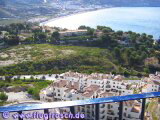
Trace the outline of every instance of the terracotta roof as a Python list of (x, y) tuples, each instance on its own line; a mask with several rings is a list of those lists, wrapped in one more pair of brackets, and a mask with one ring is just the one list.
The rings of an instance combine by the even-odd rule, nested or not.
[(58, 81), (54, 83), (53, 82), (53, 86), (61, 88), (66, 86), (67, 85), (67, 81), (65, 80), (62, 80)]
[(64, 91), (67, 92), (67, 93), (71, 91), (73, 89), (69, 88)]
[(81, 96), (90, 97), (93, 95), (94, 95), (95, 92), (99, 91), (100, 86), (96, 85), (90, 85), (90, 86), (85, 88), (85, 92), (81, 94), (83, 95)]
[(89, 97), (91, 97), (94, 93), (94, 91), (87, 91), (83, 93), (82, 96)]
[(77, 82), (73, 82), (69, 81), (66, 86), (68, 88), (75, 89), (79, 89), (79, 83)]
[(101, 86), (95, 85), (90, 85), (90, 86), (85, 88), (85, 91), (97, 91), (100, 87)]
[(141, 106), (139, 105), (135, 105), (131, 110), (131, 112), (139, 113), (141, 110)]
[(128, 107), (132, 107), (134, 105), (134, 101), (124, 101), (124, 105)]
[(101, 95), (99, 96), (103, 97), (114, 96), (116, 94), (108, 92), (104, 92), (99, 94)]
[(123, 76), (119, 75), (118, 75), (114, 77), (114, 80), (121, 81), (123, 80)]

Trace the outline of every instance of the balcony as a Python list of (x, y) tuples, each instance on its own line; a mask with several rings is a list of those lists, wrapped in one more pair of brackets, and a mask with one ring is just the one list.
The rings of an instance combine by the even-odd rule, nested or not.
[(116, 115), (113, 113), (115, 112), (110, 110), (106, 113), (110, 115)]
[(104, 108), (105, 106), (105, 104), (100, 105), (101, 108)]
[[(136, 94), (124, 96), (116, 96), (105, 98), (99, 98), (84, 100), (71, 101), (63, 102), (55, 102), (39, 104), (23, 104), (19, 105), (9, 106), (0, 107), (0, 113), (9, 112), (16, 112), (20, 114), (25, 111), (43, 110), (44, 110), (44, 113), (49, 113), (49, 109), (60, 108), (67, 108), (69, 107), (72, 114), (76, 114), (75, 113), (74, 107), (76, 106), (93, 105), (94, 103), (95, 107), (95, 110), (94, 108), (95, 114), (95, 119), (98, 120), (100, 119), (99, 112), (100, 112), (99, 110), (100, 106), (98, 105), (108, 103), (119, 102), (119, 120), (123, 120), (123, 101), (136, 100), (141, 100), (142, 98), (142, 103), (140, 119), (143, 120), (144, 120), (145, 107), (146, 99), (149, 98), (156, 98), (160, 97), (160, 92), (152, 92), (150, 93)], [(19, 118), (19, 120), (23, 120), (23, 118)]]
[(105, 110), (101, 111), (101, 114), (104, 114), (105, 112)]
[(106, 88), (111, 88), (111, 86), (110, 85), (106, 85)]

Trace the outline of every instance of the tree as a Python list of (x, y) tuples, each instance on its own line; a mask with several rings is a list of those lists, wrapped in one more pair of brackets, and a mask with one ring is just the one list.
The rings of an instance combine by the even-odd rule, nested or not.
[(151, 39), (153, 39), (153, 35), (149, 35), (147, 36)]
[(56, 42), (60, 39), (60, 35), (58, 31), (56, 31), (52, 33), (51, 40), (52, 45), (53, 44), (58, 43)]
[(29, 37), (25, 39), (25, 43), (29, 44), (34, 43), (34, 41), (33, 37)]
[(125, 77), (129, 77), (130, 76), (130, 72), (126, 71), (124, 71), (124, 75)]
[(119, 30), (118, 32), (117, 30), (117, 34), (121, 36), (123, 35), (123, 31)]
[(55, 78), (57, 79), (59, 76), (56, 74)]
[(94, 33), (95, 29), (91, 28), (89, 29), (87, 29), (87, 35), (91, 35), (91, 37)]
[(82, 29), (80, 30), (87, 29), (87, 35), (93, 35), (95, 30), (95, 29), (92, 28), (84, 25), (80, 26), (78, 28), (79, 30)]
[(121, 55), (120, 57), (121, 53), (120, 49), (116, 47), (115, 49), (114, 47), (114, 52), (115, 56), (119, 61), (120, 59)]
[(33, 88), (28, 88), (27, 93), (28, 91), (28, 94), (32, 95), (35, 99), (39, 100), (40, 98), (39, 94), (40, 90), (37, 88), (35, 88), (31, 87)]
[(47, 78), (44, 76), (42, 76), (42, 80), (45, 80)]
[(5, 81), (7, 82), (11, 82), (12, 76), (5, 76)]
[(8, 97), (3, 91), (1, 94), (0, 92), (0, 101), (4, 101), (3, 102), (7, 101)]
[(29, 78), (32, 80), (34, 80), (34, 77), (32, 76)]
[(109, 35), (105, 34), (103, 34), (100, 38), (100, 43), (101, 45), (99, 46), (105, 47), (109, 47), (111, 44), (111, 37)]
[(39, 33), (35, 33), (34, 38), (37, 42), (38, 40), (38, 43), (46, 43), (47, 37), (46, 33), (40, 32)]
[(104, 29), (108, 31), (108, 32), (112, 32), (113, 31), (110, 27), (102, 26), (97, 26), (98, 31), (99, 30), (103, 30)]
[(106, 27), (102, 29), (103, 34), (104, 33), (107, 33), (112, 32), (112, 29), (108, 27)]
[(18, 36), (14, 35), (10, 35), (10, 36), (4, 38), (5, 43), (12, 46), (14, 45), (18, 45), (20, 40)]
[(90, 27), (83, 25), (82, 25), (77, 28), (79, 29), (86, 29), (90, 28)]

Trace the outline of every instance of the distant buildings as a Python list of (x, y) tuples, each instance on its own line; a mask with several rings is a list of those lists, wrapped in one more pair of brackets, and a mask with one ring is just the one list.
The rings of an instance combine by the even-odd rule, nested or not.
[(74, 36), (79, 36), (86, 35), (87, 34), (87, 30), (69, 30), (65, 31), (60, 31), (59, 33), (61, 38), (65, 37)]

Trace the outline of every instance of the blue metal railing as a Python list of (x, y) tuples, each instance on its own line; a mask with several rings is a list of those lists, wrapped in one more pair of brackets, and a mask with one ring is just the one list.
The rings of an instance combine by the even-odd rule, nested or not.
[[(55, 102), (39, 104), (27, 104), (15, 106), (6, 106), (0, 107), (0, 113), (6, 112), (20, 112), (24, 111), (39, 110), (44, 110), (45, 112), (49, 110), (47, 109), (60, 108), (70, 107), (71, 112), (74, 114), (74, 106), (78, 106), (89, 105), (95, 104), (95, 109), (97, 113), (99, 112), (99, 104), (110, 103), (117, 102), (121, 103), (119, 105), (119, 120), (122, 120), (123, 106), (123, 101), (135, 100), (139, 100), (142, 99), (142, 105), (141, 116), (141, 120), (145, 120), (144, 119), (145, 106), (146, 98), (156, 98), (160, 97), (160, 92), (149, 92), (151, 93), (135, 94), (123, 96), (116, 96), (105, 98), (98, 98), (82, 100), (71, 101), (61, 102)], [(96, 114), (96, 120), (100, 120), (98, 115), (100, 114)]]

